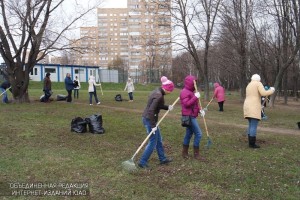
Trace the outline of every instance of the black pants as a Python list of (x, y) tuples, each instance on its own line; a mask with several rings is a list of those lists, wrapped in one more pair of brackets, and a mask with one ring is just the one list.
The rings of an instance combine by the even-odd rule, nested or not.
[(51, 94), (50, 90), (44, 90), (44, 102), (48, 102), (51, 95)]
[(79, 94), (79, 89), (74, 89), (74, 98), (77, 98), (78, 100)]
[(68, 94), (67, 98), (67, 102), (72, 102), (72, 90), (67, 90)]
[(224, 111), (223, 108), (224, 101), (220, 102), (218, 102), (219, 107), (219, 111), (223, 112)]

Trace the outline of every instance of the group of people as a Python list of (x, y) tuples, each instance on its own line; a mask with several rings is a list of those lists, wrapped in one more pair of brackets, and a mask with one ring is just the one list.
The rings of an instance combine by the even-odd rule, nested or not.
[[(67, 92), (66, 102), (72, 102), (72, 92), (74, 89), (74, 99), (78, 99), (79, 97), (79, 91), (81, 87), (80, 81), (79, 80), (77, 75), (73, 81), (71, 78), (71, 74), (67, 73), (64, 81), (65, 85), (65, 88)], [(100, 86), (101, 84), (102, 83), (97, 84), (94, 76), (90, 76), (88, 81), (89, 87), (88, 86), (89, 98), (89, 104), (92, 105), (92, 98), (94, 97), (96, 104), (99, 105), (100, 103), (97, 94), (96, 86)], [(43, 88), (44, 94), (44, 102), (49, 104), (50, 100), (49, 99), (52, 94), (50, 74), (49, 72), (45, 75)]]
[[(139, 162), (139, 167), (144, 168), (148, 168), (148, 160), (155, 148), (156, 150), (161, 164), (166, 164), (173, 161), (165, 156), (160, 130), (157, 125), (159, 113), (161, 109), (172, 111), (174, 106), (170, 105), (165, 105), (164, 96), (171, 93), (174, 89), (174, 83), (166, 77), (164, 75), (161, 79), (162, 85), (149, 95), (147, 105), (142, 116), (142, 122), (146, 128), (147, 134), (154, 133), (150, 136), (149, 141)], [(202, 132), (197, 119), (200, 112), (203, 118), (205, 115), (205, 110), (199, 106), (199, 102), (200, 94), (195, 87), (196, 77), (189, 75), (184, 78), (184, 88), (180, 91), (181, 115), (190, 117), (190, 126), (186, 127), (185, 135), (183, 139), (182, 157), (187, 158), (189, 157), (188, 153), (191, 139), (194, 134), (193, 149), (193, 157), (198, 160), (203, 160), (204, 158), (200, 157), (199, 150), (200, 143), (202, 136)], [(274, 93), (275, 89), (274, 87), (264, 87), (258, 74), (254, 74), (251, 78), (251, 82), (246, 86), (246, 98), (243, 106), (244, 118), (248, 120), (248, 137), (249, 147), (254, 148), (260, 148), (260, 146), (256, 144), (256, 136), (258, 123), (262, 118), (262, 98), (266, 98)], [(68, 102), (72, 102), (72, 90), (74, 90), (74, 99), (79, 97), (80, 82), (76, 76), (74, 82), (71, 78), (70, 73), (67, 73), (65, 79), (65, 87), (68, 94), (66, 101)], [(218, 83), (214, 83), (214, 93), (213, 98), (217, 99), (220, 113), (224, 111), (225, 89)], [(90, 76), (88, 83), (89, 101), (90, 105), (92, 105), (92, 98), (94, 97), (96, 104), (100, 104), (97, 94), (96, 86), (101, 86), (101, 83), (97, 84), (94, 76)], [(50, 73), (46, 73), (44, 80), (44, 85), (43, 89), (46, 103), (49, 102), (49, 98), (52, 93)], [(8, 103), (7, 90), (11, 89), (10, 83), (8, 81), (4, 81), (0, 86), (0, 91), (2, 96), (2, 103)], [(128, 101), (133, 101), (134, 84), (129, 77), (124, 90), (127, 89), (130, 100)]]
[[(164, 150), (161, 133), (157, 124), (158, 120), (158, 116), (161, 109), (170, 111), (174, 109), (172, 105), (165, 105), (164, 96), (171, 93), (174, 89), (174, 83), (164, 76), (161, 79), (162, 85), (149, 95), (147, 104), (142, 116), (142, 122), (146, 129), (146, 134), (153, 134), (149, 137), (149, 141), (139, 161), (138, 166), (141, 168), (149, 168), (148, 161), (155, 148), (159, 159), (161, 165), (170, 163), (172, 159), (167, 157)], [(204, 109), (199, 104), (199, 99), (201, 96), (195, 87), (196, 77), (189, 75), (184, 78), (184, 87), (180, 92), (181, 115), (190, 117), (191, 124), (185, 128), (185, 134), (183, 138), (182, 157), (185, 159), (189, 158), (189, 148), (192, 137), (194, 136), (193, 147), (193, 158), (197, 160), (206, 160), (200, 155), (199, 150), (200, 143), (202, 136), (202, 132), (197, 119), (199, 112), (203, 118), (205, 115)], [(246, 97), (243, 108), (244, 114), (244, 118), (248, 120), (248, 140), (250, 148), (260, 148), (256, 143), (256, 135), (258, 122), (261, 120), (261, 96), (268, 96), (274, 93), (275, 87), (270, 87), (267, 91), (260, 81), (260, 77), (258, 74), (254, 74), (251, 79), (251, 81), (246, 88)], [(217, 83), (214, 83), (214, 94), (213, 98), (217, 98), (220, 113), (224, 111), (225, 92), (224, 88)]]
[[(70, 73), (67, 73), (64, 81), (66, 90), (68, 95), (67, 94), (66, 101), (68, 102), (72, 102), (72, 92), (74, 89), (74, 99), (77, 98), (78, 100), (79, 96), (79, 90), (81, 87), (80, 82), (77, 76), (75, 77), (74, 81), (72, 81)], [(93, 96), (94, 98), (95, 102), (98, 106), (101, 103), (97, 95), (97, 91), (96, 86), (101, 86), (101, 83), (96, 83), (95, 77), (91, 75), (89, 78), (88, 82), (89, 86), (88, 85), (89, 99), (89, 104), (93, 106)], [(50, 100), (50, 96), (52, 95), (52, 91), (51, 86), (52, 85), (50, 77), (51, 73), (47, 72), (44, 79), (43, 92), (44, 90), (44, 102), (49, 104)], [(125, 86), (124, 91), (126, 91), (127, 90), (129, 98), (129, 102), (133, 102), (133, 91), (135, 90), (133, 82), (131, 78), (129, 77)]]

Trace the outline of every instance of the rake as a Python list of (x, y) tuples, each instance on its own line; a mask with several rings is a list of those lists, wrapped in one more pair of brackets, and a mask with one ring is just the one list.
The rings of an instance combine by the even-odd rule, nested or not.
[[(212, 144), (212, 142), (209, 135), (206, 122), (205, 117), (206, 116), (203, 116), (204, 126), (205, 126), (206, 134), (208, 138), (207, 144), (206, 146), (207, 150)], [(197, 87), (196, 81), (194, 79), (194, 87), (196, 92), (198, 92)], [(201, 108), (202, 108), (200, 97), (198, 100)]]
[[(124, 169), (129, 172), (133, 172), (137, 170), (137, 168), (134, 162), (134, 159), (135, 157), (142, 148), (153, 133), (153, 131), (151, 131), (139, 147), (131, 158), (132, 159), (130, 159), (126, 161), (122, 162), (122, 165), (123, 169)], [(161, 122), (169, 112), (169, 110), (167, 110), (160, 120), (158, 122), (156, 126), (157, 128)], [(172, 105), (173, 107), (178, 102), (179, 98), (179, 96)]]
[(212, 98), (204, 109), (206, 112), (208, 109), (208, 107), (213, 100), (214, 98), (213, 96)]
[(99, 66), (98, 73), (98, 81), (100, 85), (101, 94), (103, 95), (103, 92), (100, 78), (100, 68)]
[(10, 87), (5, 90), (5, 91), (0, 94), (0, 97), (5, 93), (12, 87), (10, 85)]

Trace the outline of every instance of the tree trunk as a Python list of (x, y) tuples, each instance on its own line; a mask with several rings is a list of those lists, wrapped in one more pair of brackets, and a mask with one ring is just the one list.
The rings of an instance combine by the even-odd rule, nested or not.
[(283, 88), (284, 99), (284, 103), (286, 106), (288, 99), (288, 87), (287, 89), (288, 85), (287, 72), (286, 70), (283, 76), (283, 80), (282, 84)]
[[(9, 72), (13, 71), (13, 73), (9, 73), (9, 82), (11, 83), (13, 100), (12, 101), (16, 103), (26, 103), (30, 102), (28, 92), (29, 78), (29, 74), (27, 74), (24, 70), (23, 72), (23, 67), (19, 66), (16, 65), (18, 64), (14, 64), (13, 67), (11, 65), (10, 68)], [(10, 69), (15, 69), (14, 71)]]
[(206, 45), (204, 59), (204, 80), (205, 92), (205, 96), (204, 96), (206, 101), (210, 100), (209, 99), (209, 88), (208, 73), (208, 51), (209, 47), (207, 43)]

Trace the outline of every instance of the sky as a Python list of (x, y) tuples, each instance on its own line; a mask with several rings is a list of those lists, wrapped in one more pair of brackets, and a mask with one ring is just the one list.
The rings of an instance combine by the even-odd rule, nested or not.
[[(72, 13), (76, 10), (75, 6), (79, 4), (81, 8), (85, 8), (89, 6), (95, 5), (95, 2), (102, 2), (99, 7), (104, 8), (126, 8), (127, 6), (127, 0), (65, 0), (64, 4), (63, 2), (63, 7), (65, 14)], [(72, 31), (74, 33), (71, 33), (73, 39), (81, 37), (80, 36), (79, 31), (79, 27), (82, 26), (97, 26), (97, 11), (95, 8), (95, 10), (89, 13), (84, 19), (80, 21), (80, 19), (78, 22), (78, 26), (76, 25), (78, 28)], [(4, 62), (3, 61), (2, 57), (0, 55), (0, 63)]]

